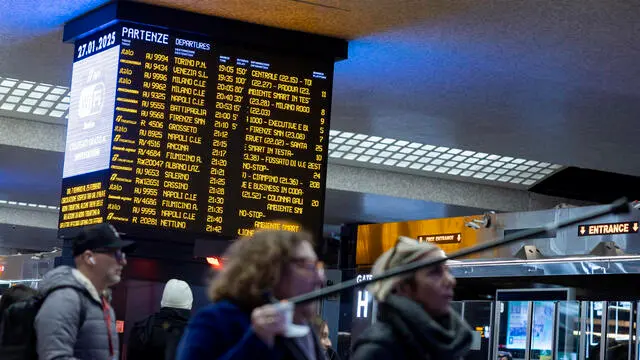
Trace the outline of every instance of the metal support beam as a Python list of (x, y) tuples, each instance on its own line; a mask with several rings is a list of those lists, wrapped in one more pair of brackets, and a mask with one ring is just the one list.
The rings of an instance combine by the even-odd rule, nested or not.
[(561, 203), (568, 203), (578, 205), (588, 205), (587, 203), (541, 195), (522, 190), (512, 189), (474, 183), (407, 174), (329, 163), (327, 174), (327, 188), (332, 189), (376, 194), (477, 208), (492, 209), (499, 211), (528, 211), (546, 209), (550, 209)]
[(28, 120), (14, 118), (0, 115), (0, 144), (14, 146), (59, 152), (65, 152), (66, 126), (57, 124)]

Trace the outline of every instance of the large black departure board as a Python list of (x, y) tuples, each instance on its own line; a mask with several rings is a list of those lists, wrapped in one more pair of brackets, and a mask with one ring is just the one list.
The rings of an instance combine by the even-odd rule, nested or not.
[[(322, 226), (333, 69), (333, 59), (249, 49), (241, 45), (165, 28), (125, 22), (119, 22), (77, 42), (75, 48), (59, 227), (62, 233), (90, 224), (108, 221), (127, 232), (151, 238), (167, 233), (186, 232), (191, 235), (230, 238), (249, 234), (255, 228), (282, 228), (295, 231), (303, 227), (316, 232)], [(283, 225), (285, 219), (297, 224)]]

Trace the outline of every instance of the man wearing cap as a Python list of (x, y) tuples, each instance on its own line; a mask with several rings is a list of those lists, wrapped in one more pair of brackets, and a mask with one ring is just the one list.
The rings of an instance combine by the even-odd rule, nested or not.
[[(419, 359), (462, 359), (472, 344), (472, 330), (450, 307), (456, 282), (444, 262), (438, 265), (421, 269), (407, 275), (402, 275), (374, 283), (367, 288), (375, 297), (378, 302), (378, 312), (377, 321), (354, 342), (352, 360)], [(376, 260), (372, 270), (372, 275), (376, 276), (392, 268), (427, 259), (441, 258), (445, 256), (444, 252), (431, 243), (422, 243), (407, 237), (400, 237), (393, 249), (388, 250)]]
[(76, 269), (63, 265), (46, 274), (39, 287), (43, 293), (53, 288), (64, 287), (53, 292), (48, 296), (39, 311), (34, 324), (37, 337), (37, 349), (39, 360), (68, 360), (79, 359), (112, 360), (118, 358), (118, 336), (115, 323), (115, 314), (108, 300), (108, 292), (110, 287), (120, 282), (122, 269), (127, 263), (122, 249), (133, 243), (122, 240), (113, 226), (104, 223), (83, 228), (80, 233), (73, 241), (73, 253)]

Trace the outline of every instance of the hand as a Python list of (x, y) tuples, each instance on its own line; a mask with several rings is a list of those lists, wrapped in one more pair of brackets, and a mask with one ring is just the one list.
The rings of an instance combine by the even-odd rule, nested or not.
[(284, 313), (274, 305), (269, 304), (257, 308), (252, 311), (251, 317), (252, 327), (257, 336), (270, 347), (274, 346), (275, 336), (283, 334), (286, 326)]

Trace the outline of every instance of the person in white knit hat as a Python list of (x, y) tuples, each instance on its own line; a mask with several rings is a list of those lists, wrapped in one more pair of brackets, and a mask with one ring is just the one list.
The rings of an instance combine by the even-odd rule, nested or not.
[[(378, 302), (378, 320), (354, 342), (352, 360), (371, 360), (436, 359), (440, 360), (461, 359), (469, 350), (472, 340), (472, 329), (450, 307), (456, 282), (445, 262), (436, 266), (426, 267), (406, 275), (402, 275), (373, 283), (367, 287)], [(374, 264), (371, 275), (378, 275), (392, 268), (427, 259), (445, 258), (445, 253), (432, 243), (421, 243), (413, 239), (401, 236), (394, 247), (381, 255)]]
[(144, 359), (175, 360), (176, 350), (183, 332), (189, 320), (193, 301), (193, 296), (190, 286), (182, 280), (172, 279), (166, 283), (162, 298), (160, 311), (135, 324), (130, 334), (127, 353), (127, 359)]

